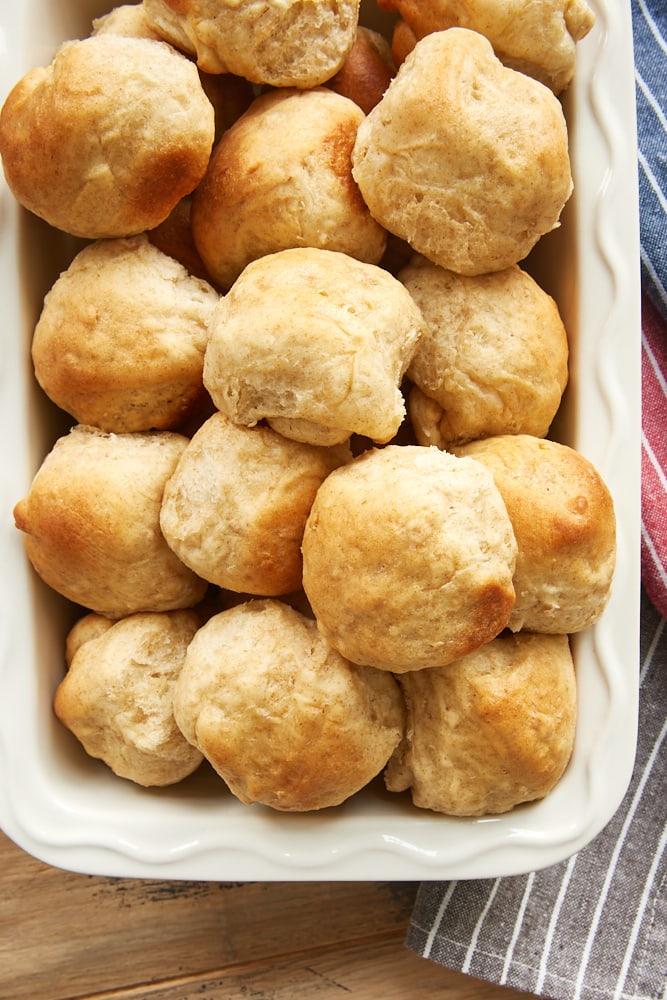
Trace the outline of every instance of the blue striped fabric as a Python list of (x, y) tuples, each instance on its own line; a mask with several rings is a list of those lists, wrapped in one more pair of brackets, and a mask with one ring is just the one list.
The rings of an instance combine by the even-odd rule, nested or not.
[(635, 49), (635, 67), (638, 140), (640, 215), (640, 231), (643, 286), (662, 315), (667, 321), (667, 2), (663, 0), (633, 0), (632, 8)]
[[(421, 884), (405, 944), (415, 952), (438, 963), (482, 979), (558, 1000), (659, 1000), (667, 996), (667, 915), (665, 850), (667, 837), (667, 769), (665, 759), (665, 736), (667, 732), (667, 622), (656, 607), (663, 608), (661, 580), (652, 573), (650, 597), (642, 593), (640, 719), (637, 756), (631, 784), (619, 810), (597, 839), (568, 861), (530, 875), (492, 880)], [(642, 286), (662, 321), (667, 317), (667, 0), (632, 0), (637, 102)], [(667, 548), (662, 519), (652, 518), (651, 525), (662, 535), (651, 542)], [(644, 435), (665, 433), (644, 418)]]

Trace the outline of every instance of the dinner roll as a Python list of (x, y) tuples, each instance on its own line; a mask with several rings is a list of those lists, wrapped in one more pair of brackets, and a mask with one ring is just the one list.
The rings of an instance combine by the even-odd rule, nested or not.
[(109, 629), (114, 623), (114, 619), (93, 612), (89, 612), (78, 619), (69, 630), (66, 636), (65, 647), (65, 663), (69, 667), (75, 654), (81, 646), (92, 639), (97, 638)]
[(496, 636), (507, 624), (514, 603), (513, 576), (517, 548), (508, 514), (492, 478), (478, 463), (418, 445), (390, 445), (364, 454), (330, 474), (319, 489), (306, 524), (303, 541), (303, 586), (323, 635), (347, 659), (397, 673), (449, 663)]
[(77, 426), (57, 441), (42, 463), (25, 497), (14, 506), (15, 526), (23, 533), (27, 557), (44, 582), (74, 603), (116, 619), (140, 611), (163, 611), (192, 607), (203, 597), (207, 584), (181, 563), (167, 544), (159, 528), (159, 515), (164, 487), (189, 439), (169, 431), (126, 434), (107, 434), (95, 428)]
[[(200, 70), (199, 77), (205, 94), (213, 107), (215, 120), (214, 142), (218, 140), (223, 131), (245, 111), (254, 97), (253, 85), (243, 78), (230, 73), (206, 73)], [(120, 6), (112, 9), (108, 14), (93, 20), (93, 34), (112, 33), (128, 37), (144, 37), (163, 42), (163, 36), (149, 24), (143, 5), (139, 2)]]
[(156, 41), (163, 41), (162, 36), (152, 28), (146, 17), (143, 6), (141, 2), (124, 4), (113, 8), (105, 14), (92, 20), (92, 34), (115, 34), (127, 37), (137, 37), (146, 38)]
[(302, 562), (300, 548), (305, 522), (319, 485), (332, 470), (352, 458), (348, 447), (322, 448), (289, 440), (266, 426), (244, 427), (233, 424), (218, 412), (203, 424), (184, 450), (165, 488), (159, 521), (166, 540), (181, 560), (201, 577), (228, 590), (267, 596), (285, 594), (300, 589)]
[(204, 394), (202, 379), (209, 320), (220, 296), (208, 283), (190, 275), (182, 265), (158, 250), (144, 234), (126, 239), (98, 240), (84, 247), (47, 293), (33, 337), (32, 354), (36, 379), (49, 398), (81, 423), (117, 433), (181, 427), (202, 405)]
[(555, 228), (572, 189), (566, 123), (560, 103), (547, 87), (499, 62), (488, 40), (473, 30), (453, 28), (425, 36), (405, 59), (381, 101), (360, 125), (352, 157), (353, 175), (373, 216), (388, 230), (403, 238), (418, 252), (447, 269), (469, 275), (501, 270), (523, 259), (543, 235)]
[[(413, 34), (415, 41), (432, 32), (457, 27), (475, 30), (488, 38), (497, 56), (505, 65), (535, 78), (558, 94), (566, 88), (573, 78), (576, 59), (576, 44), (588, 34), (595, 21), (595, 14), (584, 0), (515, 0), (438, 0), (381, 0), (382, 8), (395, 11)], [(399, 40), (406, 39), (407, 33), (402, 29), (398, 34)]]
[(503, 435), (454, 448), (455, 454), (475, 459), (491, 472), (511, 519), (518, 546), (515, 577), (516, 603), (509, 622), (510, 629), (548, 633), (575, 633), (595, 623), (600, 617), (610, 596), (616, 557), (616, 529), (613, 499), (600, 474), (588, 459), (575, 450), (563, 444), (526, 435)]
[(392, 57), (396, 68), (400, 66), (415, 46), (417, 41), (417, 37), (414, 31), (403, 18), (397, 17), (392, 29), (391, 43)]
[(175, 722), (172, 704), (174, 686), (183, 663), (187, 647), (200, 624), (196, 612), (182, 610), (157, 614), (137, 614), (112, 623), (109, 628), (80, 645), (54, 695), (54, 710), (63, 725), (72, 732), (89, 755), (100, 759), (118, 775), (145, 787), (170, 785), (180, 781), (196, 770), (202, 761), (202, 754), (185, 739)]
[(181, 198), (193, 190), (205, 173), (214, 137), (214, 111), (202, 88), (197, 70), (189, 60), (162, 42), (104, 32), (79, 41), (64, 43), (49, 66), (32, 69), (13, 87), (0, 113), (0, 153), (7, 182), (19, 203), (58, 229), (77, 236), (91, 239), (134, 235), (161, 223)]
[(385, 774), (387, 788), (394, 793), (410, 789), (414, 806), (456, 816), (481, 816), (506, 812), (521, 803), (544, 798), (559, 781), (571, 756), (575, 732), (577, 701), (574, 667), (567, 636), (505, 633), (450, 665), (401, 675), (399, 681), (406, 701), (406, 737), (389, 762)]
[(421, 313), (404, 286), (397, 279), (376, 265), (360, 262), (343, 253), (313, 248), (296, 248), (268, 255), (250, 263), (214, 310), (204, 365), (204, 383), (217, 407), (234, 422), (250, 426), (264, 419), (285, 436), (310, 443), (328, 445), (346, 441), (353, 432), (383, 443), (393, 437), (405, 416), (405, 409), (400, 383), (424, 326)]
[(463, 276), (444, 269), (419, 256), (398, 274), (421, 310), (428, 328), (414, 352), (407, 374), (418, 390), (410, 396), (409, 413), (419, 443), (442, 447), (503, 433), (526, 433), (545, 437), (558, 408), (568, 379), (568, 338), (555, 301), (518, 265), (487, 275)]
[(214, 151), (205, 176), (193, 196), (192, 225), (195, 244), (210, 273), (221, 288), (228, 288), (249, 262), (269, 253), (294, 247), (314, 247), (342, 252), (371, 263), (379, 263), (387, 243), (384, 229), (372, 218), (351, 175), (350, 157), (363, 113), (356, 103), (323, 87), (305, 92), (293, 89), (271, 91), (257, 98), (246, 113), (225, 132)]
[(344, 63), (336, 74), (325, 82), (325, 86), (357, 103), (364, 113), (368, 114), (384, 94), (396, 71), (389, 42), (384, 35), (373, 29), (360, 25), (357, 29), (354, 43)]
[(177, 48), (194, 57), (201, 70), (212, 73), (232, 72), (254, 83), (283, 87), (312, 88), (330, 78), (340, 67), (353, 43), (358, 19), (359, 0), (311, 0), (307, 4), (296, 0), (263, 0), (259, 3), (241, 4), (233, 0), (144, 0), (145, 14), (152, 27)]
[(215, 615), (194, 635), (175, 689), (173, 712), (186, 738), (198, 747), (237, 798), (246, 803), (258, 802), (280, 811), (308, 811), (338, 805), (360, 790), (381, 772), (403, 734), (403, 706), (399, 688), (392, 675), (348, 663), (319, 635), (315, 623), (281, 601), (255, 600)]

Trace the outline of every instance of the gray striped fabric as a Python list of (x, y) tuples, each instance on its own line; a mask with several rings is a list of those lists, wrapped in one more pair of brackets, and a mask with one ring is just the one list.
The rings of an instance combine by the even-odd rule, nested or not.
[(642, 595), (640, 721), (637, 756), (631, 784), (620, 809), (594, 841), (568, 861), (536, 873), (493, 880), (422, 884), (419, 888), (406, 941), (408, 947), (424, 957), (479, 978), (561, 1000), (657, 1000), (667, 995), (667, 918), (665, 844), (667, 837), (667, 770), (665, 766), (665, 736), (667, 729), (667, 622)]

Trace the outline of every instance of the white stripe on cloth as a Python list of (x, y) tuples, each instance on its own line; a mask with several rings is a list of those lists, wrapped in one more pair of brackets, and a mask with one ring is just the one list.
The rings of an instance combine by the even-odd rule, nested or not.
[(654, 565), (664, 585), (667, 587), (667, 571), (664, 566), (662, 560), (658, 554), (651, 537), (642, 518), (641, 525), (641, 535), (644, 543)]
[(645, 659), (640, 672), (640, 684), (641, 684), (652, 663), (654, 654), (660, 642), (666, 621), (663, 617), (659, 621), (652, 640), (647, 651)]
[(667, 118), (662, 109), (658, 103), (649, 87), (637, 69), (635, 71), (635, 79), (644, 96), (654, 112), (664, 131), (667, 131)]
[(499, 980), (500, 986), (505, 984), (512, 961), (515, 947), (518, 939), (527, 905), (535, 878), (536, 873), (533, 872), (529, 874), (515, 922), (511, 940), (506, 954), (500, 979)]
[(654, 191), (663, 211), (667, 214), (667, 198), (662, 190), (658, 181), (653, 173), (649, 164), (641, 150), (638, 150), (638, 160), (650, 185)]
[(580, 1000), (582, 993), (586, 971), (604, 907), (616, 869), (625, 841), (662, 742), (667, 731), (667, 720), (665, 720), (661, 731), (653, 747), (632, 800), (620, 833), (613, 850), (609, 865), (591, 924), (584, 948), (573, 995), (574, 1000)]
[(559, 915), (565, 899), (570, 881), (579, 855), (573, 855), (567, 863), (562, 881), (550, 919), (541, 958), (537, 981), (534, 992), (540, 994), (543, 988), (548, 970), (549, 958)]
[(661, 280), (650, 259), (642, 247), (640, 247), (640, 253), (641, 261), (657, 291), (664, 306), (667, 308), (667, 290)]
[(661, 48), (667, 53), (667, 44), (660, 31), (645, 3), (644, 0), (638, 0), (640, 9), (643, 16), (655, 39)]
[(655, 855), (647, 878), (645, 882), (638, 910), (634, 920), (620, 972), (612, 1000), (621, 1000), (627, 976), (643, 919), (649, 900), (661, 858), (667, 844), (667, 828), (664, 828), (658, 849)]
[(473, 932), (461, 970), (464, 974), (468, 973), (476, 948), (478, 939), (484, 922), (500, 884), (500, 878), (495, 878), (485, 905), (479, 917)]
[[(537, 981), (534, 990), (537, 995), (541, 994), (548, 971), (550, 953), (559, 917), (579, 855), (573, 855), (568, 861), (550, 919), (540, 962)], [(655, 652), (659, 645), (665, 625), (665, 619), (660, 619), (641, 666), (639, 680), (640, 686), (652, 664)], [(641, 919), (633, 929), (635, 940), (639, 929)], [(628, 956), (628, 965), (632, 955), (631, 950)], [(653, 875), (657, 862), (652, 868)], [(623, 978), (628, 974), (626, 968)], [(641, 907), (645, 907), (644, 901)]]
[[(656, 873), (667, 842), (667, 828), (663, 830), (659, 848), (654, 857), (649, 874), (645, 882), (640, 905), (631, 932), (617, 984), (612, 1000), (618, 1000), (623, 995), (623, 991), (639, 933), (643, 917), (651, 892)], [(661, 640), (666, 622), (665, 618), (660, 618), (646, 653), (640, 672), (640, 685), (642, 684), (646, 675), (652, 664), (655, 652)]]
[(454, 880), (449, 883), (446, 893), (444, 894), (434, 919), (424, 947), (423, 954), (423, 958), (429, 958), (433, 945), (435, 939), (439, 930), (442, 918), (448, 906), (449, 902), (458, 883)]
[(667, 399), (667, 380), (659, 365), (657, 360), (647, 339), (643, 334), (642, 336), (642, 346), (654, 372), (656, 379), (662, 390), (663, 394)]
[(658, 461), (645, 433), (642, 433), (642, 445), (647, 456), (657, 475), (659, 481), (663, 488), (663, 491), (667, 492), (667, 474)]

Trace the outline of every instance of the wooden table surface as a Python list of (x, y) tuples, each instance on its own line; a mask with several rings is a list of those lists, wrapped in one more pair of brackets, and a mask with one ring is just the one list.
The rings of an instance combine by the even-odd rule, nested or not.
[(0, 833), (0, 868), (3, 886), (0, 898), (0, 1000), (73, 1000), (78, 997), (99, 1000), (181, 1000), (203, 996), (215, 1000), (297, 1000), (310, 997), (325, 1000), (349, 996), (372, 1000), (402, 1000), (440, 998), (447, 1000), (526, 1000), (527, 994), (490, 985), (443, 968), (408, 951), (403, 942), (417, 887), (415, 883), (320, 882), (226, 883), (164, 881), (90, 876), (61, 871), (33, 859)]

